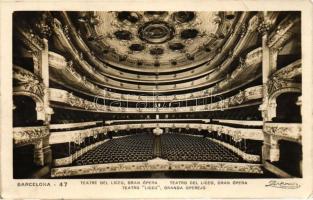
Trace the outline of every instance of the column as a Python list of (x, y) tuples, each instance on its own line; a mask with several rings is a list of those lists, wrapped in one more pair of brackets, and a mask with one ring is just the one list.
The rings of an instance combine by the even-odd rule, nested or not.
[[(43, 81), (44, 87), (44, 106), (45, 116), (44, 125), (48, 127), (48, 131), (50, 131), (49, 126), (50, 126), (51, 116), (53, 113), (53, 111), (50, 106), (49, 81), (49, 72), (48, 53), (48, 44), (47, 35), (44, 36), (46, 36), (43, 40), (44, 44), (44, 48), (41, 53), (41, 76)], [(50, 164), (52, 160), (52, 154), (51, 149), (49, 143), (49, 138), (50, 134), (45, 138), (43, 140), (43, 148), (45, 164)]]
[[(262, 72), (263, 94), (263, 99), (262, 103), (258, 109), (262, 112), (263, 124), (264, 128), (265, 123), (272, 120), (272, 118), (276, 116), (276, 106), (274, 102), (270, 103), (269, 100), (268, 88), (267, 86), (270, 76), (276, 71), (277, 61), (277, 51), (272, 49), (268, 47), (268, 41), (269, 33), (268, 33), (270, 25), (267, 12), (262, 12), (262, 21), (259, 26), (258, 30), (262, 35)], [(274, 139), (264, 131), (263, 132), (264, 136), (264, 140), (262, 148), (262, 161), (268, 160), (275, 161), (279, 158), (279, 148), (276, 140), (272, 140)]]
[(34, 163), (39, 166), (43, 166), (45, 165), (44, 158), (43, 146), (43, 142), (41, 141), (40, 141), (36, 143), (34, 149)]
[[(48, 19), (49, 17), (47, 13), (43, 12), (41, 16), (40, 16), (36, 25), (38, 29), (38, 33), (42, 39), (41, 41), (42, 43), (41, 49), (34, 53), (33, 57), (34, 61), (34, 68), (37, 75), (41, 77), (44, 90), (43, 99), (43, 105), (36, 108), (40, 113), (40, 120), (43, 120), (43, 125), (47, 127), (47, 131), (50, 131), (49, 127), (50, 125), (51, 115), (54, 113), (50, 106), (50, 100), (49, 102), (50, 97), (49, 90), (49, 64), (48, 59), (49, 55), (48, 44), (48, 39), (51, 35), (51, 31), (50, 27), (48, 23)], [(46, 134), (48, 135), (40, 140), (35, 146), (35, 162), (42, 166), (50, 166), (52, 160), (52, 156), (51, 149), (49, 143), (49, 138), (50, 134)]]
[(272, 136), (270, 136), (270, 144), (269, 157), (268, 159), (272, 162), (279, 161), (280, 153), (279, 147), (278, 140)]

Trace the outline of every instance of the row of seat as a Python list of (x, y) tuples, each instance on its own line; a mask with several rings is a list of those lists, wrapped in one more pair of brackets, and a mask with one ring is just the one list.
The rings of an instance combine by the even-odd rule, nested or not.
[(151, 160), (156, 157), (155, 151), (157, 150), (161, 153), (157, 154), (162, 158), (171, 161), (204, 161), (227, 162), (242, 162), (240, 157), (228, 149), (219, 144), (204, 138), (180, 134), (165, 134), (158, 137), (160, 137), (158, 149), (156, 149), (155, 136), (150, 133), (141, 133), (139, 134), (123, 137), (110, 140), (82, 155), (72, 164), (77, 165), (86, 165), (106, 163), (129, 162), (138, 162)]
[(187, 135), (175, 134), (166, 134), (161, 136), (161, 147), (162, 157), (168, 158), (168, 160), (179, 161), (214, 161), (233, 162), (237, 162), (241, 159), (234, 153), (228, 149), (212, 141), (206, 139), (202, 137), (196, 137)]
[(137, 135), (128, 136), (110, 140), (107, 142), (84, 154), (76, 160), (76, 165), (85, 165), (105, 163), (128, 162), (136, 162), (145, 161), (149, 160), (153, 158), (153, 134), (135, 134)]

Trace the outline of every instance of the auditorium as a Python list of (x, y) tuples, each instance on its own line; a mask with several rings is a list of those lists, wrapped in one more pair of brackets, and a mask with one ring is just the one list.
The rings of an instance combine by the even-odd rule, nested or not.
[(148, 179), (167, 178), (302, 178), (302, 93), (301, 12), (295, 11), (148, 11), (14, 11), (13, 16), (12, 60), (13, 108), (13, 179), (40, 179), (141, 178)]

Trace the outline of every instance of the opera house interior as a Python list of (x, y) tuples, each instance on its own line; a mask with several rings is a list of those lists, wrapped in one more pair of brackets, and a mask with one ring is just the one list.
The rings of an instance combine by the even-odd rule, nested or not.
[(301, 104), (301, 12), (283, 11), (215, 11), (78, 11), (65, 12), (57, 11), (15, 11), (13, 15), (13, 96), (13, 175), (15, 179), (34, 178), (244, 178), (279, 178), (302, 177)]

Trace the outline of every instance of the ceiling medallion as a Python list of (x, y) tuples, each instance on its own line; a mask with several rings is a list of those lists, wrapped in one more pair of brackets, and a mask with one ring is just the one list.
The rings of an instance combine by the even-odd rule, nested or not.
[(168, 23), (161, 21), (151, 21), (146, 23), (138, 29), (139, 38), (149, 43), (156, 44), (164, 43), (165, 42), (172, 39), (174, 36), (175, 31), (173, 27), (171, 27)]

